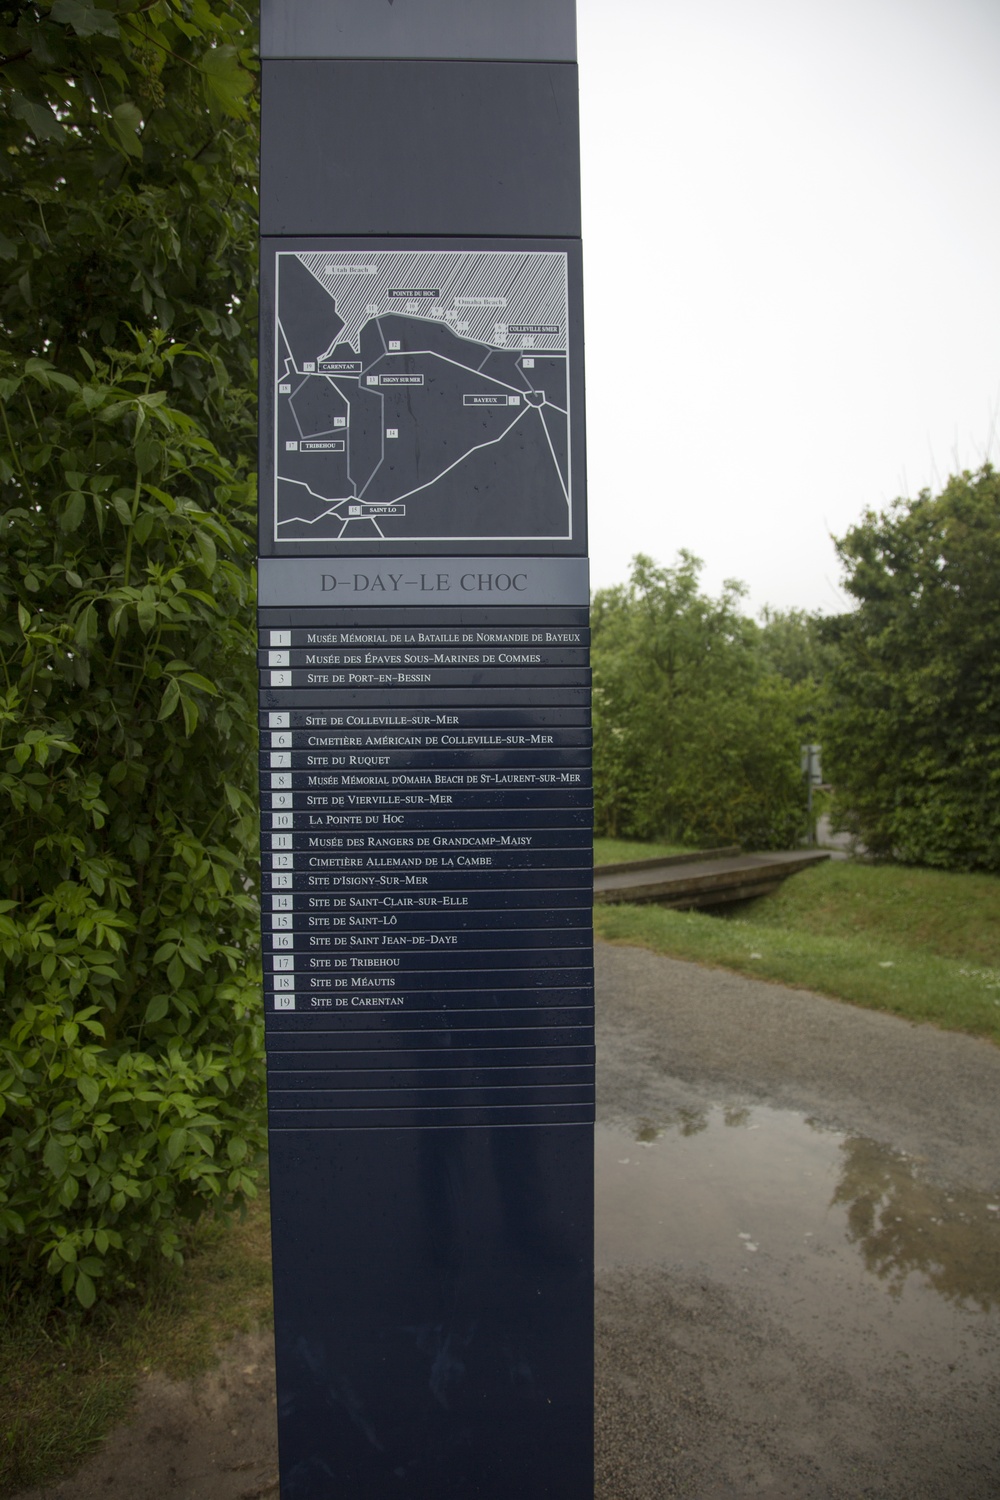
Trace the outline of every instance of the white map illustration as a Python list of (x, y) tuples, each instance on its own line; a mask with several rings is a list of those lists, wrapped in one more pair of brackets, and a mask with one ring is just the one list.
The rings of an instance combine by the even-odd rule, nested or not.
[(427, 251), (278, 251), (276, 261), (275, 541), (296, 542), (563, 540), (572, 536), (569, 418), (567, 255), (556, 251)]

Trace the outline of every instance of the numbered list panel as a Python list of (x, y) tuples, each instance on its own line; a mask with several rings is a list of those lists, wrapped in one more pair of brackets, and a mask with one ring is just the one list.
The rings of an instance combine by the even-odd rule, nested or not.
[(425, 607), (261, 609), (260, 614), (260, 745), (265, 990), (271, 1129), (565, 1123), (587, 1123), (593, 1119), (592, 808), (587, 609), (574, 607), (442, 608)]

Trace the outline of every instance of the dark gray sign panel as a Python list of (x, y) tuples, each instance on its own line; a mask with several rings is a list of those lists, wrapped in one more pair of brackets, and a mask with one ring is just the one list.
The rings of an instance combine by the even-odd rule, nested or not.
[(582, 299), (578, 241), (422, 242), (273, 239), (262, 244), (261, 554), (332, 555), (388, 550), (584, 555), (586, 549)]
[(575, 0), (412, 0), (265, 0), (261, 2), (261, 56), (267, 58), (387, 58), (534, 60), (572, 62), (576, 59)]
[[(589, 597), (587, 560), (582, 558), (483, 557), (421, 556), (417, 559), (372, 556), (346, 551), (340, 556), (312, 559), (260, 557), (258, 573), (260, 607), (348, 605), (358, 609), (374, 604), (441, 605), (464, 607), (474, 605), (586, 606)], [(545, 631), (546, 641), (564, 636), (568, 632)], [(359, 628), (359, 639), (370, 640), (373, 632)], [(491, 633), (477, 629), (473, 638), (480, 641)], [(528, 643), (535, 633), (514, 631)], [(572, 632), (574, 642), (581, 639), (579, 630)], [(421, 640), (428, 635), (422, 627)]]
[(583, 558), (368, 557), (261, 559), (261, 774), (264, 958), (280, 1443), (283, 1500), (324, 1500), (336, 1493), (432, 1500), (585, 1497), (592, 1492), (592, 1364), (593, 1064), (592, 875), (586, 562)]
[(580, 236), (580, 186), (575, 166), (578, 136), (576, 68), (571, 64), (327, 61), (281, 60), (262, 63), (262, 107), (268, 123), (261, 140), (261, 233), (266, 235), (389, 235), (506, 236), (515, 231), (520, 236)]
[(267, 1045), (280, 1466), (282, 1499), (581, 1500), (592, 1492), (593, 1003), (590, 685), (574, 8), (567, 0), (266, 0), (263, 11), (259, 673), (263, 976)]

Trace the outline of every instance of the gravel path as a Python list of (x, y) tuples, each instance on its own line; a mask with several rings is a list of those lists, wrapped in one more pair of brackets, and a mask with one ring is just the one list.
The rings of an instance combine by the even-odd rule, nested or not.
[[(905, 1285), (894, 1293), (862, 1267), (854, 1249), (760, 1255), (730, 1271), (686, 1263), (603, 1268), (597, 1276), (597, 1494), (601, 1500), (751, 1500), (994, 1500), (1000, 1489), (1000, 1232), (987, 1199), (1000, 1196), (1000, 1048), (797, 991), (623, 947), (598, 945), (598, 1120), (635, 1136), (636, 1122), (690, 1118), (701, 1124), (712, 1106), (776, 1106), (842, 1132), (855, 1157), (874, 1161), (879, 1189), (893, 1186), (890, 1168), (906, 1167), (898, 1206), (924, 1218), (947, 1256), (974, 1264), (945, 1267), (941, 1285), (978, 1290), (987, 1310)], [(682, 1181), (674, 1212), (684, 1215), (690, 1185)], [(930, 1227), (952, 1213), (951, 1234)], [(699, 1251), (709, 1264), (714, 1249), (709, 1236)], [(935, 1272), (933, 1252), (922, 1263)]]
[(859, 1132), (926, 1158), (928, 1170), (942, 1179), (962, 1181), (985, 1190), (1000, 1189), (1000, 1049), (987, 1042), (844, 1004), (813, 994), (667, 958), (637, 948), (597, 944), (598, 1118), (628, 1117), (638, 1098), (696, 1104), (709, 1097), (763, 1101), (820, 1115), (828, 1124)]

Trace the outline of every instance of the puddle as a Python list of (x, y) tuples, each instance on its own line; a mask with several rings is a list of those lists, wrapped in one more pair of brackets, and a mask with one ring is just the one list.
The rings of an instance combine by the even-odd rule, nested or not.
[(756, 1107), (678, 1111), (667, 1119), (639, 1121), (631, 1131), (601, 1124), (597, 1129), (597, 1263), (599, 1267), (665, 1265), (735, 1286), (754, 1286), (777, 1297), (785, 1323), (828, 1324), (831, 1336), (871, 1333), (874, 1322), (898, 1353), (959, 1359), (972, 1323), (981, 1337), (985, 1320), (1000, 1335), (1000, 1198), (939, 1189), (922, 1180), (919, 1162), (865, 1138), (845, 1135), (795, 1112)]

